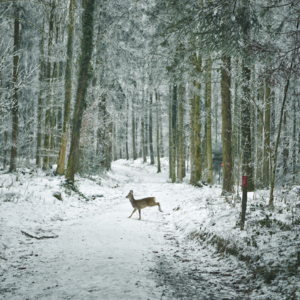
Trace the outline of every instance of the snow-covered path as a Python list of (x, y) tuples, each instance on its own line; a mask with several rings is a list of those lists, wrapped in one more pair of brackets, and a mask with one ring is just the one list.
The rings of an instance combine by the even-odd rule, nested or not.
[[(164, 220), (164, 213), (160, 213), (157, 208), (147, 208), (142, 211), (142, 220), (138, 221), (138, 213), (134, 214), (131, 219), (127, 218), (133, 210), (126, 196), (131, 188), (136, 198), (157, 195), (161, 195), (165, 185), (171, 185), (166, 182), (166, 174), (155, 174), (155, 167), (150, 173), (145, 169), (137, 170), (121, 164), (115, 167), (114, 173), (129, 179), (115, 189), (99, 186), (98, 190), (90, 190), (83, 183), (80, 187), (84, 193), (103, 193), (104, 197), (83, 205), (74, 212), (78, 218), (62, 219), (53, 231), (58, 234), (60, 238), (37, 240), (27, 238), (23, 241), (19, 249), (9, 258), (12, 268), (8, 268), (8, 273), (2, 275), (6, 277), (2, 284), (2, 299), (159, 299), (162, 291), (149, 276), (149, 269), (152, 265), (153, 253), (162, 243), (160, 228)], [(162, 208), (168, 210), (173, 206), (172, 201), (164, 199), (156, 199), (161, 202)]]
[[(163, 172), (157, 175), (155, 166), (145, 164), (139, 159), (135, 161), (119, 160), (113, 163), (113, 171), (98, 177), (88, 178), (77, 178), (76, 183), (80, 191), (92, 201), (87, 201), (79, 194), (67, 188), (64, 184), (64, 178), (38, 170), (24, 169), (18, 174), (0, 173), (0, 299), (15, 300), (105, 299), (156, 300), (190, 299), (205, 300), (231, 300), (246, 299), (251, 300), (284, 299), (286, 283), (285, 277), (279, 280), (280, 287), (265, 284), (264, 279), (253, 277), (253, 273), (244, 260), (217, 250), (218, 245), (212, 246), (213, 238), (217, 244), (222, 239), (243, 253), (244, 249), (236, 243), (237, 239), (244, 239), (248, 233), (236, 227), (236, 223), (239, 218), (239, 207), (233, 208), (224, 197), (220, 197), (221, 191), (220, 186), (197, 188), (185, 183), (169, 183), (167, 161), (163, 161)], [(138, 212), (128, 219), (133, 209), (126, 196), (131, 189), (136, 199), (154, 195), (160, 203), (163, 213), (155, 207), (142, 209), (142, 220), (138, 220)], [(292, 277), (288, 287), (289, 294), (296, 295), (297, 290), (295, 286), (298, 277)], [(53, 197), (53, 192), (59, 190), (64, 201), (60, 201)], [(35, 239), (35, 237), (52, 236), (57, 238)], [(21, 231), (28, 233), (33, 237), (22, 235)], [(210, 242), (203, 242), (203, 238), (208, 238)], [(252, 247), (247, 253), (253, 251)]]

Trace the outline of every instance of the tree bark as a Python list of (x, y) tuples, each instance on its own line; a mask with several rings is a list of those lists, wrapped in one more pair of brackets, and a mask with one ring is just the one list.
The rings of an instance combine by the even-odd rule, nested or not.
[(150, 93), (149, 114), (149, 136), (150, 154), (150, 164), (153, 165), (154, 165), (155, 161), (154, 162), (154, 157), (153, 140), (153, 130), (152, 113), (152, 109), (153, 97), (152, 93)]
[(196, 98), (192, 97), (190, 99), (190, 129), (189, 133), (190, 139), (190, 174), (191, 172), (190, 179), (190, 183), (193, 185), (197, 183), (195, 175), (195, 131), (195, 121), (194, 117), (195, 105), (195, 99)]
[(174, 85), (173, 88), (173, 92), (172, 111), (172, 158), (171, 162), (172, 166), (172, 174), (171, 179), (172, 177), (172, 182), (173, 184), (176, 180), (176, 141), (177, 143), (176, 135), (177, 115), (177, 85)]
[(233, 171), (232, 180), (232, 186), (234, 186), (235, 178), (236, 177), (237, 178), (240, 176), (236, 170), (235, 163), (236, 157), (240, 157), (238, 155), (239, 146), (238, 148), (238, 142), (239, 126), (240, 122), (239, 121), (240, 117), (239, 112), (239, 107), (238, 90), (239, 84), (238, 86), (239, 74), (239, 62), (237, 58), (236, 60), (235, 73), (235, 79), (234, 100), (233, 121), (232, 143), (232, 167)]
[[(196, 90), (194, 97), (194, 127), (195, 133), (194, 137), (195, 157), (194, 161), (195, 167), (195, 183), (196, 183), (202, 179), (202, 159), (201, 138), (201, 123), (200, 106), (201, 100), (200, 96), (201, 92), (201, 85), (198, 81), (194, 81), (194, 85)], [(200, 74), (202, 69), (202, 58), (200, 54), (196, 55), (195, 53), (195, 64), (197, 72)]]
[(207, 148), (206, 146), (207, 154), (207, 167), (208, 171), (207, 176), (207, 183), (209, 184), (213, 184), (213, 170), (212, 149), (212, 144), (211, 123), (211, 114), (212, 110), (211, 103), (211, 76), (212, 62), (210, 56), (207, 63), (207, 112), (206, 110), (207, 118), (207, 135), (206, 133), (207, 139)]
[(259, 105), (260, 109), (257, 109), (257, 142), (256, 169), (256, 174), (255, 185), (256, 189), (260, 189), (263, 188), (263, 172), (262, 174), (263, 166), (263, 142), (264, 144), (263, 135), (263, 127), (264, 123), (262, 109), (264, 101), (264, 83), (261, 79), (259, 93)]
[(295, 97), (296, 92), (294, 89), (293, 109), (294, 113), (293, 114), (293, 151), (292, 158), (293, 162), (292, 167), (293, 179), (293, 183), (295, 183), (296, 171), (296, 146), (297, 142), (296, 137), (296, 126), (297, 122), (296, 115), (296, 95)]
[[(277, 137), (274, 152), (274, 159), (273, 164), (271, 168), (271, 180), (270, 185), (271, 183), (270, 191), (269, 206), (274, 206), (274, 194), (273, 196), (275, 184), (276, 170), (277, 160), (278, 152), (278, 148), (280, 139), (282, 122), (287, 95), (288, 90), (290, 81), (290, 74), (285, 86), (283, 102), (282, 103), (280, 115), (279, 125)], [(292, 69), (294, 58), (293, 61), (292, 60), (290, 70)]]
[(134, 102), (132, 99), (132, 114), (131, 112), (132, 118), (132, 139), (133, 159), (135, 160), (137, 159), (136, 142), (136, 125), (134, 109)]
[(284, 128), (283, 145), (283, 178), (285, 183), (287, 181), (288, 167), (289, 149), (289, 142), (288, 137), (289, 139), (288, 133), (287, 114), (287, 108), (284, 112), (283, 121)]
[[(141, 119), (141, 137), (142, 149), (143, 159), (143, 163), (146, 163), (147, 161), (146, 153), (145, 134), (145, 113), (144, 114)], [(145, 103), (144, 93), (144, 89), (143, 88), (142, 99), (142, 111), (145, 112)]]
[[(56, 147), (58, 151), (60, 150), (60, 146), (62, 135), (62, 122), (63, 124), (62, 115), (62, 103), (60, 103), (58, 104), (57, 119), (57, 130), (56, 143)], [(62, 82), (63, 72), (63, 63), (61, 60), (59, 63), (58, 78), (59, 76), (58, 82)]]
[(49, 162), (49, 166), (52, 170), (53, 161), (55, 153), (54, 148), (54, 143), (55, 137), (56, 131), (55, 133), (56, 119), (56, 114), (57, 98), (56, 94), (57, 90), (57, 85), (58, 69), (57, 71), (58, 66), (57, 62), (54, 62), (52, 80), (53, 87), (54, 89), (54, 93), (51, 116), (51, 128), (50, 135), (51, 133), (50, 144)]
[(269, 86), (267, 82), (266, 84), (266, 93), (264, 117), (265, 121), (264, 122), (264, 151), (263, 172), (263, 187), (265, 188), (269, 188), (270, 178), (270, 128), (271, 116), (270, 112), (271, 96), (271, 91)]
[(156, 135), (157, 153), (157, 173), (160, 173), (161, 171), (160, 154), (160, 143), (159, 138), (160, 140), (159, 120), (159, 112), (160, 102), (159, 95), (158, 91), (155, 92), (156, 96), (156, 131), (157, 135)]
[(64, 174), (65, 164), (66, 152), (68, 140), (69, 133), (70, 119), (70, 108), (72, 92), (72, 77), (73, 55), (74, 28), (74, 16), (76, 0), (70, 0), (69, 17), (68, 39), (67, 46), (67, 60), (65, 78), (65, 91), (64, 112), (64, 116), (62, 134), (61, 138), (59, 156), (57, 164), (57, 168), (56, 172), (60, 175)]
[[(43, 107), (42, 109), (43, 101), (43, 93), (44, 89), (43, 85), (44, 73), (44, 32), (42, 34), (41, 45), (40, 63), (39, 80), (39, 86), (38, 107), (38, 113), (37, 111), (38, 117), (37, 124), (38, 128), (37, 137), (37, 148), (36, 163), (37, 167), (41, 167), (42, 163), (41, 159), (42, 157), (42, 119)], [(43, 31), (44, 31), (45, 25), (45, 16), (43, 19)]]
[(222, 58), (223, 65), (221, 71), (221, 87), (222, 109), (222, 133), (223, 155), (223, 180), (222, 195), (232, 192), (231, 188), (232, 168), (232, 160), (231, 137), (232, 131), (231, 108), (231, 98), (230, 94), (231, 80), (230, 76), (231, 64), (231, 59), (229, 56), (223, 55)]
[(86, 107), (86, 96), (88, 84), (89, 76), (89, 72), (90, 62), (92, 54), (93, 48), (93, 24), (94, 16), (95, 0), (87, 0), (86, 6), (84, 11), (84, 15), (83, 32), (81, 46), (81, 58), (80, 63), (77, 90), (73, 120), (72, 132), (71, 147), (66, 174), (66, 179), (74, 182), (75, 171), (78, 164), (79, 158), (79, 150), (80, 132), (82, 121), (83, 113)]
[(10, 165), (9, 172), (12, 172), (16, 170), (17, 165), (18, 145), (19, 121), (19, 114), (18, 91), (18, 79), (19, 57), (17, 53), (19, 46), (19, 36), (20, 32), (19, 15), (19, 8), (17, 4), (15, 7), (15, 14), (16, 18), (14, 20), (14, 45), (13, 68), (13, 99), (11, 111), (12, 111), (12, 141), (11, 152)]
[(51, 9), (50, 13), (49, 26), (48, 49), (47, 73), (46, 75), (47, 81), (47, 94), (46, 98), (45, 117), (45, 125), (44, 142), (43, 165), (43, 170), (47, 170), (49, 167), (50, 145), (51, 129), (51, 123), (50, 125), (51, 119), (51, 94), (52, 96), (51, 89), (52, 88), (51, 81), (51, 63), (50, 58), (52, 53), (53, 41), (53, 36), (54, 18), (55, 6), (55, 2), (54, 0), (51, 4)]
[(179, 182), (182, 182), (183, 176), (182, 172), (184, 163), (183, 156), (183, 89), (182, 85), (183, 84), (179, 85), (178, 94), (178, 132), (177, 136), (178, 140), (178, 154), (177, 173), (177, 177)]
[(250, 106), (251, 94), (250, 90), (251, 84), (251, 72), (249, 68), (245, 65), (245, 61), (243, 61), (243, 74), (244, 78), (243, 91), (243, 95), (241, 103), (241, 134), (242, 132), (241, 141), (241, 150), (243, 155), (242, 164), (242, 175), (247, 177), (247, 192), (253, 191), (253, 180), (252, 172), (251, 137), (251, 113)]
[(169, 178), (172, 178), (172, 102), (173, 96), (172, 98), (173, 90), (172, 92), (172, 87), (170, 84), (169, 89)]

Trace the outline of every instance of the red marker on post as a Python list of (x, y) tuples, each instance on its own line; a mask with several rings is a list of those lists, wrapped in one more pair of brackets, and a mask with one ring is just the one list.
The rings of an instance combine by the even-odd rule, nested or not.
[(247, 176), (242, 176), (242, 187), (245, 188), (247, 187)]

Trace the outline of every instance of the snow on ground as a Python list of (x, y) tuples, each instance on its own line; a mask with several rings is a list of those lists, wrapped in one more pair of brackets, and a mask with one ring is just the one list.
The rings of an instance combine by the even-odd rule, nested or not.
[[(221, 197), (220, 186), (197, 188), (184, 183), (173, 184), (169, 182), (167, 160), (162, 160), (162, 173), (157, 174), (155, 165), (143, 164), (139, 159), (135, 161), (119, 160), (113, 163), (112, 172), (88, 178), (76, 177), (76, 185), (81, 194), (71, 190), (64, 184), (64, 178), (37, 170), (24, 169), (16, 175), (0, 172), (0, 299), (296, 299), (300, 297), (298, 268), (300, 264), (299, 243), (299, 227), (297, 223), (297, 204), (289, 205), (289, 201), (277, 201), (275, 210), (271, 212), (266, 207), (266, 190), (253, 195), (249, 193), (249, 200), (246, 230), (241, 232), (238, 225), (240, 206), (234, 199)], [(138, 221), (138, 212), (128, 219), (133, 209), (126, 195), (132, 189), (136, 199), (154, 195), (161, 204), (163, 214), (155, 207), (142, 209), (142, 220)], [(52, 195), (56, 192), (62, 193), (62, 202)], [(294, 188), (289, 194), (297, 199), (298, 191)], [(32, 237), (53, 237), (39, 239)]]

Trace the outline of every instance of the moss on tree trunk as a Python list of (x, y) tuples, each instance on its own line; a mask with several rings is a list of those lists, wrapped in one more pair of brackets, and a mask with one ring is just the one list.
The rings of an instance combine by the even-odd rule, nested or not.
[(66, 179), (74, 182), (75, 171), (79, 161), (79, 150), (80, 132), (82, 121), (83, 113), (86, 107), (86, 95), (88, 86), (88, 82), (90, 78), (89, 70), (90, 68), (90, 62), (92, 54), (93, 48), (93, 28), (94, 16), (95, 0), (87, 0), (86, 6), (84, 12), (84, 19), (82, 31), (81, 53), (79, 69), (78, 81), (74, 113), (73, 120), (72, 133), (70, 153), (66, 173)]

